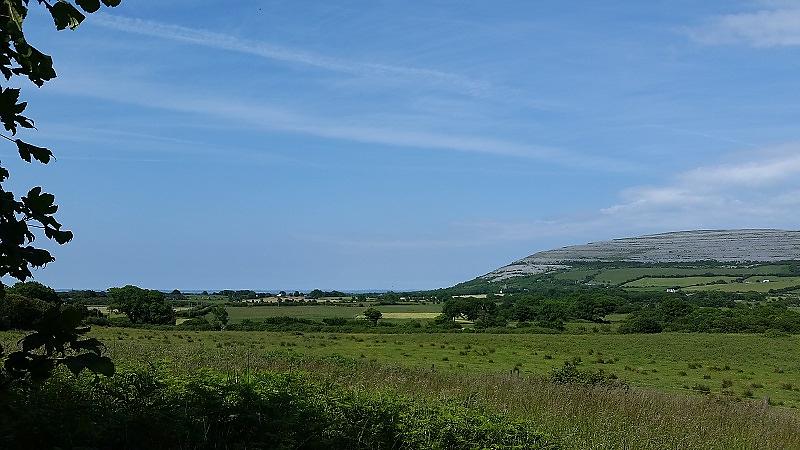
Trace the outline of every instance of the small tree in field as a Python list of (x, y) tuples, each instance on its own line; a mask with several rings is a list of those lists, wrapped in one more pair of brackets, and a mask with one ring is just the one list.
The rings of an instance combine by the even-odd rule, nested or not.
[(367, 320), (371, 321), (373, 325), (377, 325), (378, 321), (382, 318), (382, 313), (378, 310), (374, 308), (369, 308), (363, 312), (364, 316)]
[(113, 288), (109, 289), (110, 306), (126, 314), (132, 323), (166, 324), (174, 324), (176, 316), (173, 309), (162, 292), (155, 290), (144, 289), (131, 285), (119, 288)]

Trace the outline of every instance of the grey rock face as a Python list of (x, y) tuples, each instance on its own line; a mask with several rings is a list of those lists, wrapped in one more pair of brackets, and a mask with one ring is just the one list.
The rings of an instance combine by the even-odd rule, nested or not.
[(548, 272), (569, 266), (569, 262), (621, 262), (656, 263), (710, 261), (727, 262), (765, 262), (795, 260), (800, 260), (800, 231), (789, 231), (765, 229), (751, 230), (707, 230), (674, 232), (613, 240), (566, 247), (537, 253), (494, 271), (482, 277), (491, 281), (497, 281), (511, 277)]

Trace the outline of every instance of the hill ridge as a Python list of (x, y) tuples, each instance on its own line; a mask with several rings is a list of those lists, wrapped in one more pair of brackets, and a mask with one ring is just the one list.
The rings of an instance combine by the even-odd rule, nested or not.
[(747, 229), (699, 230), (677, 231), (606, 240), (538, 252), (495, 270), (481, 277), (493, 281), (515, 277), (549, 272), (570, 267), (570, 263), (595, 262), (666, 263), (685, 263), (707, 261), (738, 263), (800, 260), (800, 231), (749, 228)]

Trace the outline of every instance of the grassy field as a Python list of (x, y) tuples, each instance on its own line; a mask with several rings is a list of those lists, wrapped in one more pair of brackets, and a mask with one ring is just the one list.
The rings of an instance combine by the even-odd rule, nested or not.
[(575, 281), (582, 281), (588, 277), (596, 275), (600, 271), (596, 269), (573, 269), (567, 271), (555, 273), (553, 277), (560, 280)]
[[(686, 290), (711, 290), (727, 292), (761, 292), (765, 293), (774, 290), (800, 286), (800, 277), (786, 277), (764, 276), (748, 277), (744, 283), (735, 283), (688, 287)], [(761, 283), (766, 279), (770, 279), (770, 283)]]
[(684, 287), (705, 285), (721, 281), (728, 283), (736, 280), (736, 277), (724, 276), (694, 276), (690, 277), (670, 278), (644, 278), (635, 280), (622, 285), (626, 288), (651, 287)]
[(594, 280), (602, 283), (618, 285), (643, 277), (687, 277), (713, 275), (739, 277), (743, 276), (768, 275), (790, 275), (791, 271), (789, 265), (763, 265), (754, 267), (739, 267), (735, 268), (715, 267), (684, 268), (678, 267), (642, 267), (606, 269), (595, 276)]
[[(535, 423), (541, 430), (557, 438), (562, 448), (718, 448), (800, 448), (800, 415), (794, 408), (800, 407), (800, 362), (797, 352), (800, 336), (769, 337), (760, 335), (687, 334), (627, 335), (612, 334), (556, 335), (428, 334), (359, 334), (236, 332), (184, 332), (95, 327), (91, 334), (105, 343), (109, 354), (121, 368), (158, 364), (177, 374), (192, 374), (205, 367), (238, 377), (260, 371), (304, 372), (320, 380), (360, 392), (393, 392), (407, 396), (496, 411)], [(602, 369), (632, 387), (561, 385), (542, 379), (566, 361), (576, 362), (581, 370)], [(0, 332), (0, 344), (11, 349), (20, 333)], [(764, 407), (765, 398), (784, 407)]]
[[(320, 305), (260, 306), (226, 307), (229, 314), (230, 323), (240, 322), (245, 319), (260, 320), (269, 317), (291, 317), (311, 319), (334, 318), (346, 318), (351, 319), (361, 315), (370, 304), (365, 303), (363, 307), (356, 304), (336, 305)], [(417, 305), (383, 305), (374, 307), (383, 313), (386, 319), (431, 319), (441, 312), (441, 304), (421, 304)]]
[[(770, 398), (794, 407), (800, 406), (800, 360), (797, 353), (800, 336), (770, 337), (759, 335), (685, 334), (633, 335), (604, 334), (566, 335), (416, 334), (387, 335), (310, 333), (304, 334), (256, 332), (181, 332), (107, 328), (98, 328), (91, 332), (106, 344), (114, 360), (146, 362), (167, 359), (179, 370), (190, 371), (207, 366), (225, 370), (247, 364), (255, 368), (274, 352), (320, 357), (336, 354), (361, 360), (462, 373), (507, 373), (516, 367), (524, 374), (545, 374), (567, 361), (576, 361), (584, 369), (602, 369), (634, 385), (669, 391), (699, 393), (707, 388), (711, 393), (734, 397)], [(4, 346), (13, 348), (13, 336), (8, 333), (0, 333)]]

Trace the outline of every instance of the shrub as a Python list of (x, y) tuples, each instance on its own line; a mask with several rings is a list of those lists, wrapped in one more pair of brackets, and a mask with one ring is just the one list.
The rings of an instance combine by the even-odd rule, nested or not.
[(45, 301), (25, 297), (20, 295), (8, 293), (4, 298), (0, 298), (0, 330), (18, 329), (27, 330), (33, 329), (35, 325), (44, 315), (47, 310), (54, 305)]
[(551, 373), (549, 378), (553, 382), (561, 384), (571, 383), (582, 384), (592, 384), (611, 383), (613, 379), (605, 375), (602, 369), (594, 370), (580, 370), (574, 362), (566, 361), (562, 367), (554, 369)]
[(663, 331), (663, 326), (656, 318), (650, 315), (638, 314), (631, 317), (621, 324), (619, 328), (619, 332), (628, 334), (633, 333), (659, 333)]
[(37, 389), (12, 388), (0, 416), (0, 446), (9, 450), (27, 448), (285, 448), (328, 449), (371, 448), (429, 448), (452, 449), (485, 448), (553, 448), (553, 444), (530, 423), (477, 409), (434, 402), (414, 401), (389, 393), (368, 394), (314, 383), (301, 376), (285, 374), (257, 374), (244, 381), (205, 372), (179, 378), (152, 371), (128, 371), (98, 383), (89, 377), (53, 379)]

